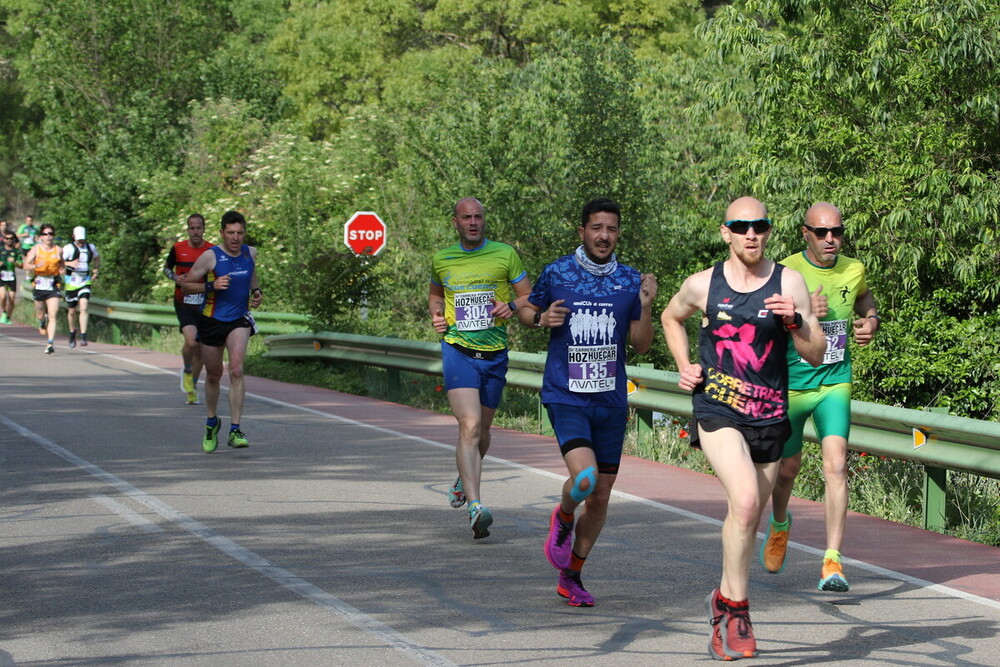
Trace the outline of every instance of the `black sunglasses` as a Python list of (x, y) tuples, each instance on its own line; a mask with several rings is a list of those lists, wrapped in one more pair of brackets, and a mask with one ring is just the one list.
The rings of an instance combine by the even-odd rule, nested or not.
[(726, 221), (725, 225), (733, 232), (740, 235), (745, 235), (752, 226), (755, 233), (760, 234), (768, 232), (771, 228), (772, 224), (770, 220), (765, 218), (754, 220), (734, 220)]
[(813, 233), (817, 239), (825, 239), (828, 233), (832, 234), (834, 238), (842, 238), (845, 232), (845, 227), (841, 226), (828, 228), (818, 228), (807, 225), (802, 225), (807, 229)]

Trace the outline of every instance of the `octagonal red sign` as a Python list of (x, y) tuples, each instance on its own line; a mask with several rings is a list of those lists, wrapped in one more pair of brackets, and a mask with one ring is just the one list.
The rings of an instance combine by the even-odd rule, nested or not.
[(387, 227), (375, 212), (356, 212), (347, 222), (344, 227), (344, 243), (357, 255), (376, 255), (385, 247)]

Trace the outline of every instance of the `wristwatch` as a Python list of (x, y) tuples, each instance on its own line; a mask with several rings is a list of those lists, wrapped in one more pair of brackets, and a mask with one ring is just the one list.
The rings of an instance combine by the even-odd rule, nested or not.
[(533, 325), (537, 328), (541, 328), (540, 319), (543, 311), (536, 311), (533, 317)]
[(793, 322), (790, 324), (784, 324), (785, 328), (790, 331), (796, 330), (800, 328), (803, 323), (803, 319), (801, 313), (796, 311), (794, 315)]

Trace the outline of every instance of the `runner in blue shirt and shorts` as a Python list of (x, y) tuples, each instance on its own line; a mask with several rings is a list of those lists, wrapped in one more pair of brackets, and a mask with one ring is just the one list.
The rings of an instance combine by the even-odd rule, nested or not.
[[(525, 326), (551, 329), (541, 397), (547, 410), (570, 476), (563, 484), (561, 501), (550, 514), (550, 528), (544, 551), (549, 562), (560, 572), (556, 592), (575, 607), (593, 607), (595, 598), (581, 584), (581, 570), (604, 525), (609, 499), (620, 466), (628, 414), (625, 342), (629, 338), (636, 353), (647, 353), (653, 341), (651, 310), (657, 291), (656, 277), (619, 263), (615, 254), (620, 228), (620, 206), (611, 199), (594, 199), (584, 206), (578, 232), (582, 244), (573, 252), (547, 265), (518, 317)], [(574, 513), (581, 504), (583, 508), (577, 520)]]

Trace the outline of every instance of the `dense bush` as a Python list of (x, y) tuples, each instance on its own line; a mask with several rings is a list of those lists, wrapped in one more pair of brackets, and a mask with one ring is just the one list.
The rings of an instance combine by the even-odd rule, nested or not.
[[(616, 196), (624, 206), (620, 259), (659, 277), (661, 308), (685, 275), (725, 255), (717, 227), (728, 200), (748, 192), (766, 202), (777, 224), (770, 252), (776, 258), (801, 248), (797, 224), (812, 201), (829, 200), (843, 208), (849, 232), (847, 251), (865, 262), (885, 323), (875, 345), (857, 352), (858, 398), (914, 407), (941, 405), (960, 415), (997, 419), (1000, 283), (995, 282), (1000, 100), (1000, 16), (987, 0), (892, 0), (876, 5), (856, 1), (742, 0), (728, 4), (677, 0), (527, 2), (345, 0), (335, 3), (217, 0), (52, 0), (46, 3), (0, 0), (0, 84), (5, 94), (3, 128), (9, 153), (0, 162), (8, 218), (33, 212), (62, 230), (85, 223), (105, 256), (100, 290), (113, 298), (166, 300), (171, 289), (158, 270), (192, 210), (205, 214), (211, 234), (225, 209), (241, 209), (250, 221), (249, 238), (258, 248), (269, 308), (310, 312), (319, 327), (431, 339), (426, 312), (427, 264), (432, 251), (454, 240), (450, 207), (460, 196), (475, 195), (485, 202), (490, 236), (516, 246), (531, 273), (576, 246), (575, 221), (582, 203), (595, 196)], [(389, 246), (375, 261), (356, 260), (341, 247), (342, 225), (357, 210), (376, 210), (389, 225)], [(512, 342), (521, 349), (540, 349), (543, 337), (518, 330)], [(644, 360), (669, 368), (667, 349), (659, 341)]]

